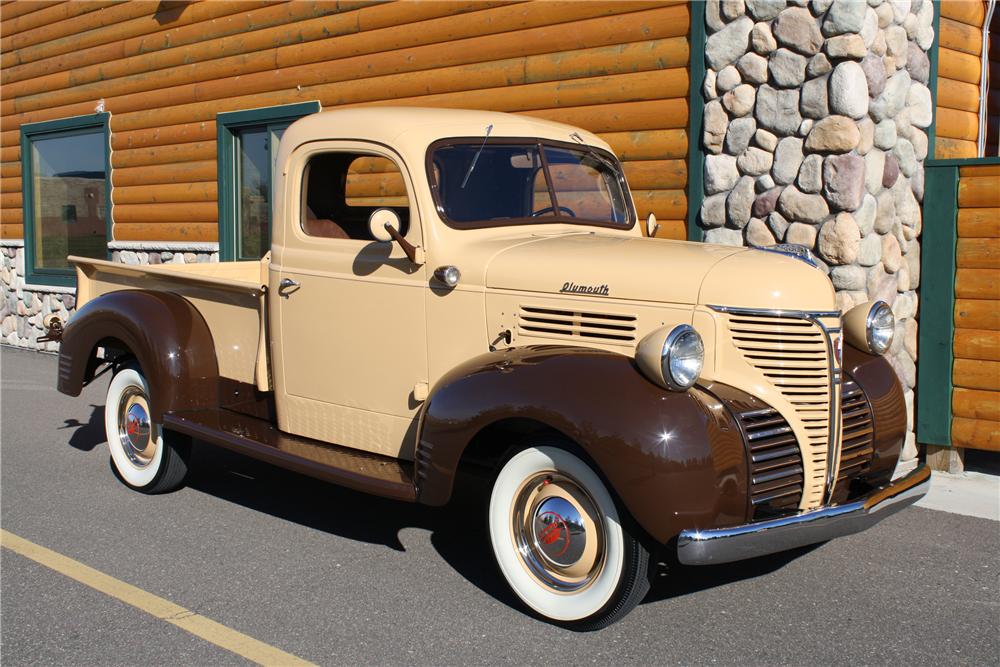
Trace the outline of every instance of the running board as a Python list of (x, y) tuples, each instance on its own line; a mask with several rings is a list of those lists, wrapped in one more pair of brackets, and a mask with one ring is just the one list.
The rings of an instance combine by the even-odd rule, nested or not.
[(416, 498), (412, 463), (380, 455), (284, 433), (276, 428), (271, 422), (222, 409), (209, 409), (168, 413), (163, 417), (163, 427), (296, 472), (359, 491), (397, 500), (415, 502)]

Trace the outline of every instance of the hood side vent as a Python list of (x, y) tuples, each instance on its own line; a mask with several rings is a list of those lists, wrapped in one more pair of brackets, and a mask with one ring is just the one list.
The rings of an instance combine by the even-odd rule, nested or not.
[(590, 339), (622, 344), (636, 342), (636, 315), (586, 312), (521, 305), (517, 321), (517, 332), (519, 336), (555, 338)]

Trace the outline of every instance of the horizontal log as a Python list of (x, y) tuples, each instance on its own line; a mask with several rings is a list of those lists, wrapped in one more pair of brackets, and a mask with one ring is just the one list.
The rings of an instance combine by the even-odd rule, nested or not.
[(127, 204), (115, 205), (113, 215), (116, 224), (129, 223), (148, 223), (169, 222), (181, 220), (192, 222), (216, 222), (218, 219), (216, 202), (186, 202), (184, 203)]
[(683, 98), (670, 99), (623, 103), (611, 105), (597, 105), (552, 109), (533, 110), (521, 112), (528, 115), (580, 127), (596, 133), (607, 132), (683, 128), (688, 126), (688, 109), (687, 100)]
[[(419, 77), (413, 77), (410, 72), (377, 76), (376, 63), (319, 63), (165, 88), (160, 90), (106, 98), (106, 108), (118, 114), (178, 105), (249, 96), (299, 88), (320, 99), (335, 90), (341, 94), (344, 104), (373, 99), (387, 99), (375, 92), (381, 90), (394, 97), (507, 85), (514, 85), (661, 69), (668, 65), (683, 67), (687, 61), (686, 39), (673, 39), (584, 49), (562, 53), (566, 60), (553, 60), (553, 55), (523, 56), (482, 63), (479, 48), (461, 50), (462, 59), (471, 64), (442, 67), (437, 59), (411, 60), (410, 71), (434, 62), (434, 69), (427, 70)], [(508, 40), (508, 50), (515, 53), (522, 43)]]
[(73, 16), (100, 9), (111, 2), (66, 2), (62, 0), (29, 0), (27, 1), (4, 2), (0, 7), (0, 14), (2, 18), (4, 35), (13, 35)]
[(4, 223), (0, 225), (0, 238), (7, 239), (24, 239), (23, 225), (19, 224), (10, 224)]
[(953, 373), (953, 382), (954, 386), (973, 389), (1000, 391), (1000, 361), (970, 360), (958, 358), (954, 360)]
[(0, 148), (0, 161), (7, 162), (20, 161), (20, 145), (13, 145)]
[(21, 180), (19, 176), (14, 177), (6, 177), (0, 178), (0, 193), (19, 192), (21, 191)]
[(682, 190), (687, 186), (687, 169), (685, 160), (650, 160), (648, 161), (637, 161), (623, 162), (623, 168), (630, 187), (639, 190), (669, 189)]
[(1000, 450), (1000, 422), (994, 421), (969, 419), (956, 417), (952, 423), (952, 446), (996, 452)]
[(112, 152), (112, 166), (116, 168), (169, 164), (180, 162), (204, 161), (216, 158), (216, 140), (205, 141), (116, 151)]
[(956, 252), (957, 266), (961, 269), (988, 269), (993, 270), (1000, 269), (1000, 238), (977, 238), (973, 239), (959, 238), (957, 242)]
[(943, 137), (937, 137), (935, 141), (935, 159), (942, 159), (976, 158), (978, 153), (978, 147), (977, 142), (954, 139)]
[(212, 140), (217, 137), (216, 122), (212, 120), (176, 125), (157, 127), (140, 130), (121, 132), (113, 132), (111, 141), (113, 150), (124, 150)]
[(640, 220), (645, 220), (649, 213), (654, 213), (658, 219), (669, 220), (677, 220), (685, 218), (687, 214), (687, 199), (683, 190), (652, 190), (648, 191), (632, 191), (637, 214)]
[(947, 48), (941, 48), (939, 52), (938, 71), (938, 76), (967, 83), (978, 85), (981, 77), (981, 65), (978, 57)]
[(190, 183), (170, 183), (151, 185), (116, 187), (111, 190), (114, 204), (176, 203), (181, 202), (217, 202), (217, 181), (204, 181)]
[[(678, 240), (686, 240), (687, 236), (686, 220), (659, 220), (658, 218), (657, 223), (659, 227), (654, 238)], [(645, 235), (645, 228), (643, 232)]]
[(194, 162), (185, 162), (161, 165), (149, 165), (137, 167), (112, 169), (112, 182), (115, 187), (145, 185), (210, 181), (217, 181), (217, 159)]
[(989, 176), (970, 176), (959, 179), (959, 208), (995, 208), (1000, 207), (1000, 179)]
[(1000, 361), (1000, 331), (979, 330), (959, 328), (955, 330), (953, 345), (953, 353), (956, 358)]
[(683, 130), (657, 130), (637, 132), (623, 132), (598, 134), (602, 139), (609, 144), (620, 160), (662, 160), (681, 159), (686, 157), (688, 149), (687, 132)]
[(964, 238), (1000, 238), (1000, 208), (967, 208), (958, 210), (958, 236)]
[[(277, 61), (276, 47), (341, 36), (358, 31), (358, 18), (361, 12), (386, 10), (376, 6), (353, 12), (348, 12), (251, 31), (236, 31), (225, 21), (218, 20), (193, 26), (190, 34), (179, 34), (178, 30), (172, 31), (171, 48), (149, 52), (143, 50), (145, 44), (126, 42), (118, 59), (98, 57), (93, 64), (58, 62), (62, 57), (55, 59), (51, 74), (33, 72), (30, 77), (9, 85), (10, 95), (22, 96), (131, 76), (139, 81), (146, 77), (155, 88), (170, 84), (158, 79), (168, 69), (190, 70), (182, 80), (196, 81), (195, 72), (205, 72), (204, 79), (257, 71), (275, 68)], [(429, 14), (425, 18), (462, 14), (471, 10), (469, 6), (457, 3), (421, 2), (420, 6)], [(126, 89), (115, 94), (135, 91)], [(216, 67), (217, 63), (225, 67), (221, 70)]]
[(5, 129), (19, 128), (24, 123), (38, 122), (91, 114), (95, 112), (96, 100), (68, 106), (42, 109), (30, 112), (3, 116), (3, 125)]
[(996, 300), (974, 299), (964, 299), (958, 298), (955, 304), (954, 316), (955, 326), (959, 328), (973, 329), (1000, 330), (1000, 301)]
[[(1000, 300), (1000, 272), (995, 268), (959, 268), (956, 273), (956, 296), (961, 298), (982, 299), (995, 299)], [(1000, 257), (993, 259), (1000, 263)]]
[(0, 208), (0, 224), (21, 224), (23, 221), (23, 209), (19, 207), (17, 208)]
[[(270, 4), (256, 0), (242, 0), (238, 2), (222, 0), (218, 2), (191, 3), (128, 20), (84, 31), (4, 54), (0, 59), (0, 66), (10, 69), (10, 81), (17, 81), (37, 74), (29, 74), (34, 70), (26, 66), (37, 61), (51, 61), (64, 54), (73, 54), (78, 57), (81, 65), (100, 61), (89, 61), (87, 49), (110, 44), (114, 47), (111, 52), (124, 54), (124, 44), (127, 39), (161, 31), (164, 24), (160, 21), (167, 16), (171, 27), (196, 24), (225, 16), (244, 12)], [(40, 74), (48, 73), (44, 67)], [(150, 4), (150, 8), (159, 6)]]
[(401, 174), (397, 171), (393, 173), (349, 173), (346, 180), (345, 192), (347, 197), (391, 197), (406, 196), (406, 188)]
[(943, 16), (940, 20), (939, 33), (939, 42), (942, 48), (951, 49), (978, 57), (982, 51), (982, 26), (975, 27)]
[(959, 171), (960, 177), (1000, 177), (1000, 164), (989, 164), (987, 165), (980, 165), (960, 166)]
[(949, 108), (978, 114), (979, 106), (979, 85), (946, 78), (938, 78), (937, 104), (939, 108)]
[(977, 0), (945, 0), (940, 3), (940, 17), (946, 18), (963, 23), (970, 26), (982, 27), (985, 20), (985, 3)]
[(10, 191), (6, 190), (0, 191), (0, 207), (6, 207), (14, 208), (22, 206), (22, 195), (19, 189), (14, 191)]
[(956, 387), (953, 391), (952, 398), (952, 409), (954, 417), (991, 421), (1000, 421), (1000, 393), (988, 391), (968, 389)]
[(19, 161), (12, 161), (8, 162), (0, 162), (0, 177), (7, 178), (20, 178), (21, 169), (21, 165)]
[(348, 206), (363, 207), (392, 207), (399, 208), (408, 206), (408, 199), (404, 196), (397, 196), (369, 197), (354, 196), (350, 197), (345, 197), (345, 201)]
[(137, 2), (91, 2), (67, 3), (68, 4), (92, 5), (92, 9), (86, 12), (66, 11), (68, 17), (41, 25), (31, 30), (0, 38), (0, 47), (4, 52), (20, 49), (65, 37), (72, 34), (86, 31), (154, 13), (157, 9), (157, 5), (151, 3)]
[(977, 114), (939, 106), (937, 110), (936, 128), (937, 136), (977, 142), (979, 126), (979, 119)]
[(138, 223), (122, 223), (116, 222), (113, 229), (114, 239), (120, 241), (168, 241), (205, 242), (218, 241), (218, 223), (180, 222)]

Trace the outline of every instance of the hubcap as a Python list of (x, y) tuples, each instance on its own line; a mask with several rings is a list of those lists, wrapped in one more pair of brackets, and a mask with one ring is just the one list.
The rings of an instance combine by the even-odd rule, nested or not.
[(120, 400), (118, 426), (120, 445), (131, 464), (138, 468), (145, 468), (151, 463), (156, 452), (156, 441), (152, 434), (152, 429), (149, 417), (148, 402), (142, 391), (137, 387), (128, 387)]
[(579, 591), (590, 585), (600, 572), (604, 564), (606, 544), (603, 521), (594, 501), (577, 481), (554, 471), (534, 476), (523, 484), (515, 498), (512, 516), (512, 531), (523, 566), (539, 582), (555, 592), (570, 593)]

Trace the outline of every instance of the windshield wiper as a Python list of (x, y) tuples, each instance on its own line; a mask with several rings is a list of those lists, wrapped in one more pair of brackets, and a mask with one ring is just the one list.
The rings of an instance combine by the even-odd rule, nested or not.
[(464, 189), (472, 173), (476, 166), (478, 159), (484, 148), (493, 128), (493, 124), (489, 124), (486, 128), (486, 135), (482, 143), (474, 157), (466, 173), (460, 186), (460, 189)]
[(616, 171), (614, 163), (613, 163), (601, 155), (591, 146), (584, 141), (580, 134), (576, 132), (572, 132), (569, 136), (583, 146), (587, 153), (599, 163), (614, 172)]

